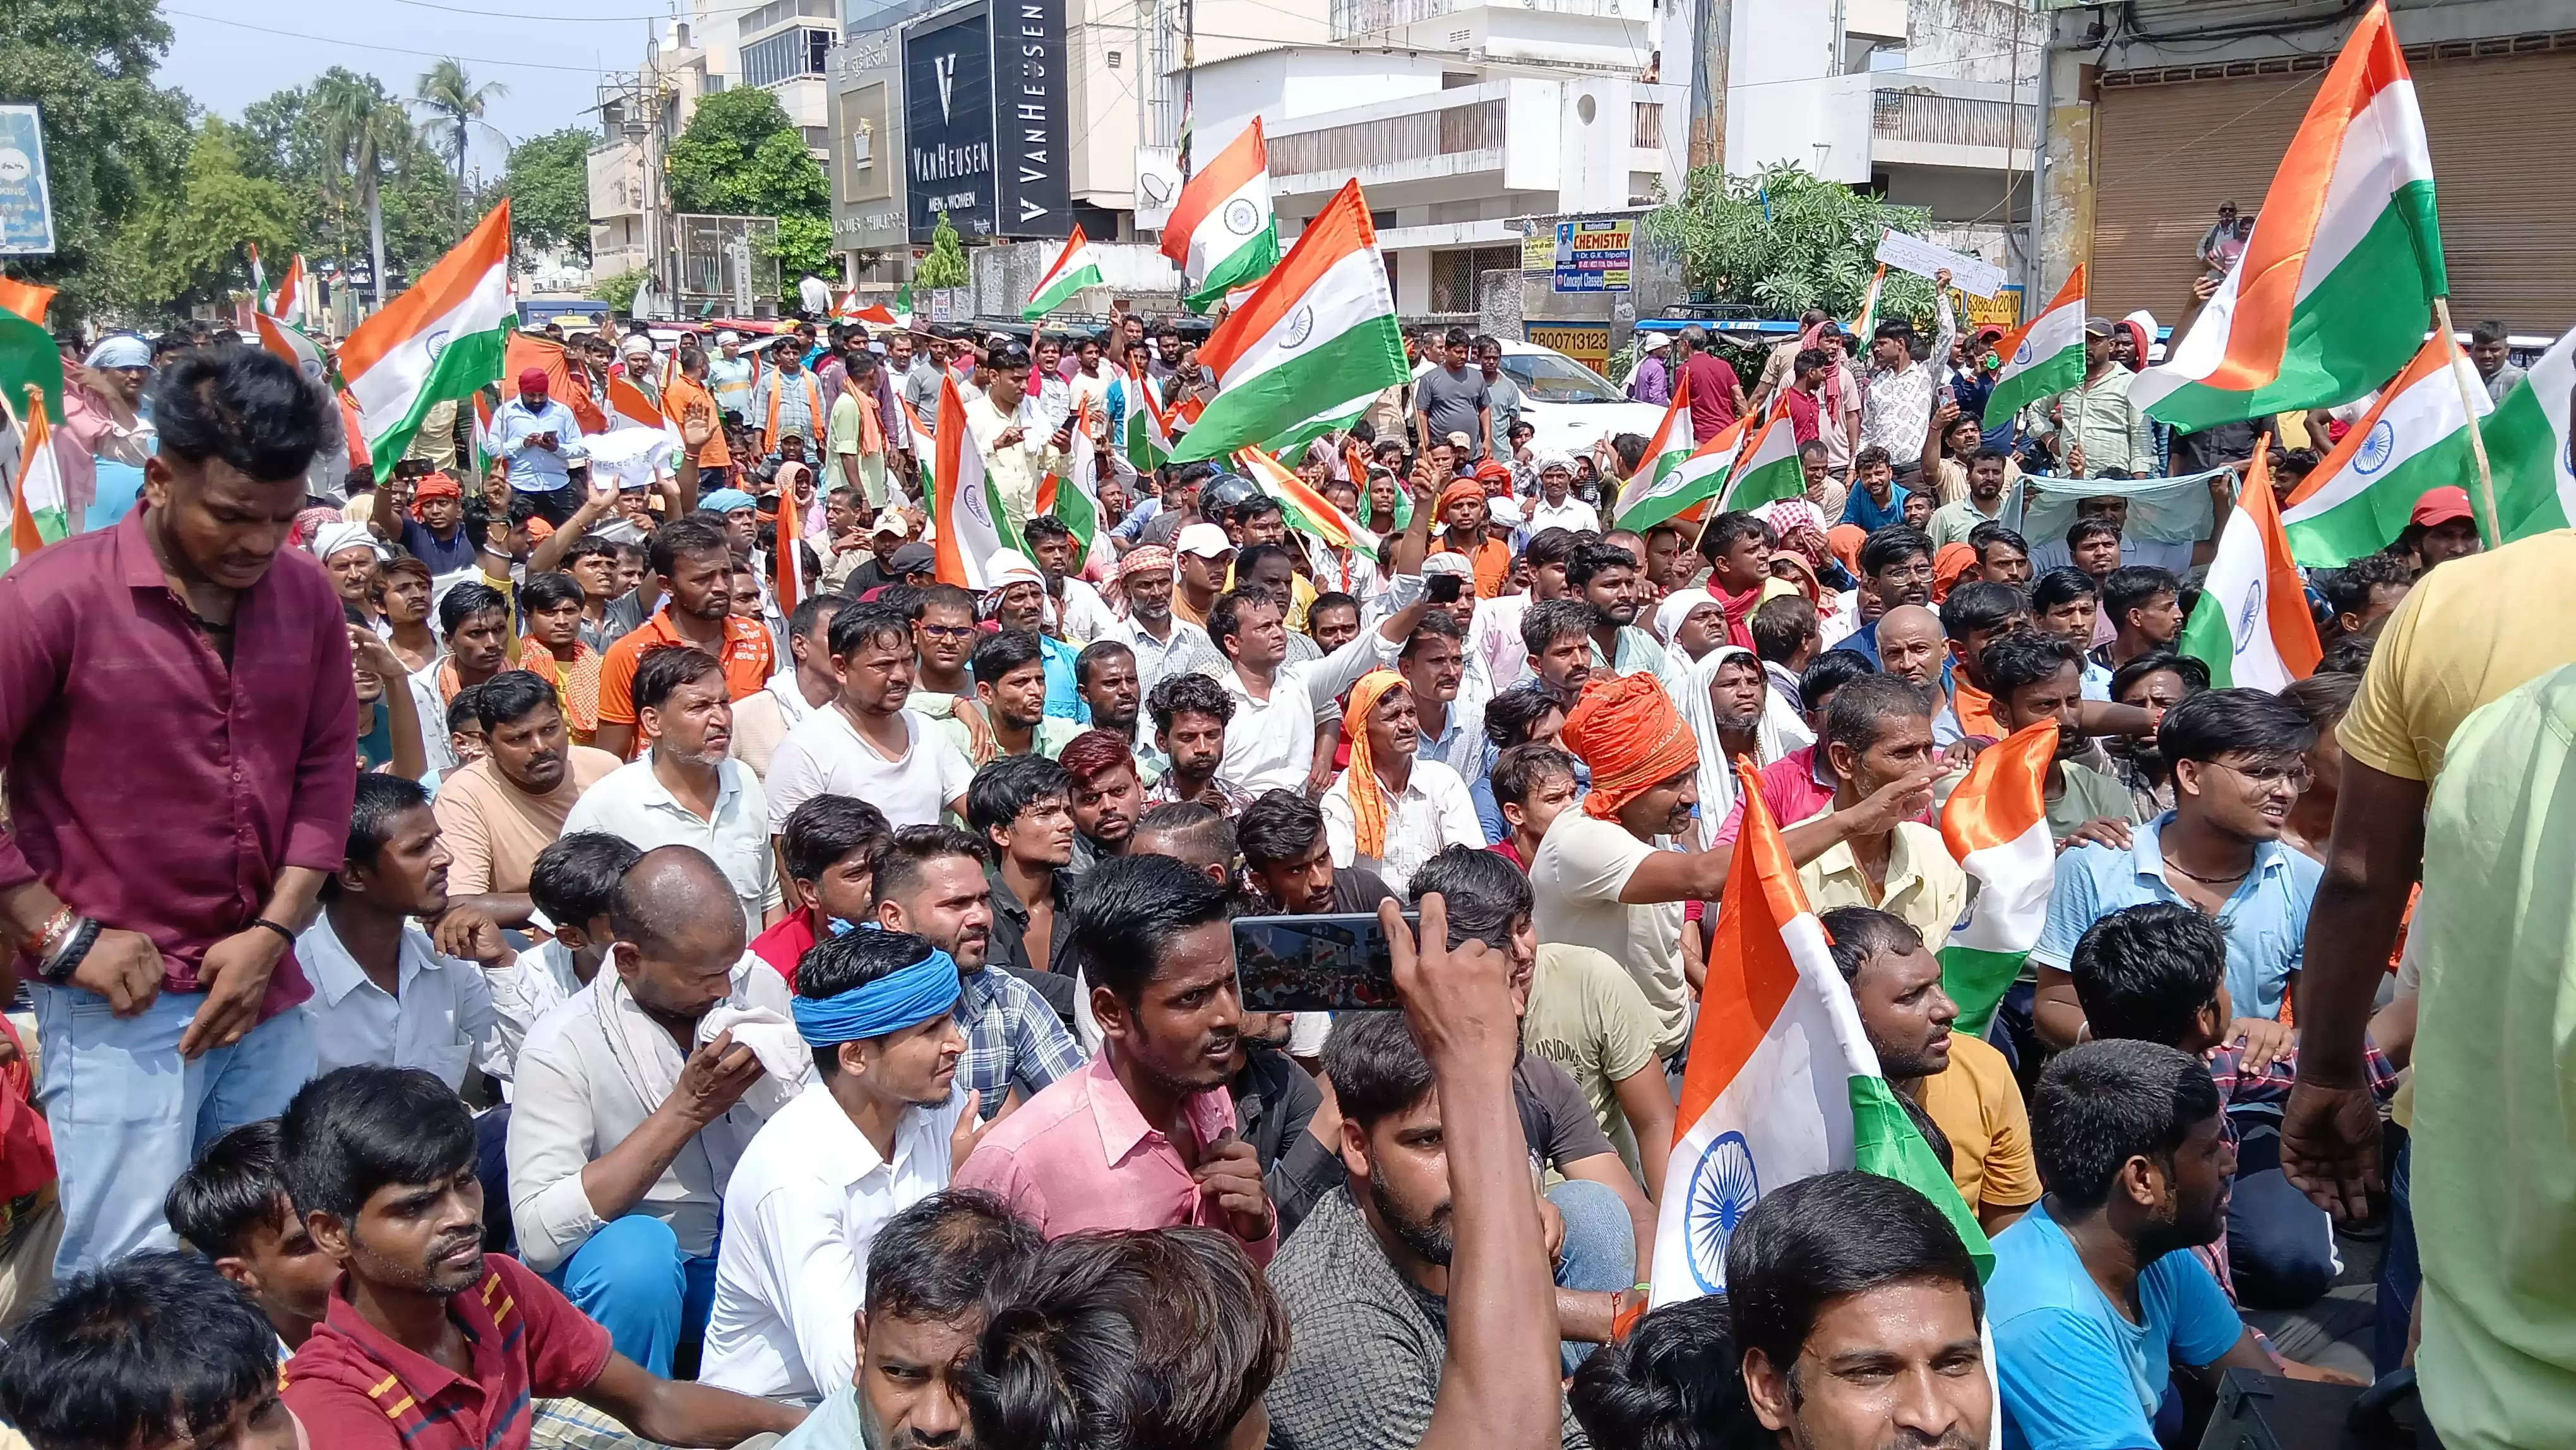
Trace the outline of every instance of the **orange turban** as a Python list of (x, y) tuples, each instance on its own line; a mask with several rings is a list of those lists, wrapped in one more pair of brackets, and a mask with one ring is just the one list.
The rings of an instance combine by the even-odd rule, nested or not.
[(1826, 531), (1827, 548), (1840, 564), (1856, 579), (1860, 576), (1859, 558), (1861, 549), (1867, 538), (1867, 531), (1856, 525), (1838, 524)]
[(1932, 598), (1936, 604), (1945, 599), (1947, 595), (1977, 563), (1976, 549), (1964, 542), (1952, 542), (1937, 551), (1934, 561), (1935, 573)]
[(1620, 808), (1657, 784), (1698, 768), (1698, 742), (1653, 674), (1642, 672), (1608, 679), (1595, 678), (1583, 691), (1566, 719), (1561, 738), (1565, 746), (1589, 766), (1593, 782), (1582, 808), (1597, 819), (1614, 820)]
[(1443, 517), (1456, 502), (1465, 501), (1485, 502), (1486, 494), (1483, 486), (1475, 477), (1462, 477), (1452, 481), (1443, 490), (1439, 498), (1438, 511)]
[(1405, 686), (1403, 678), (1393, 670), (1378, 669), (1362, 677), (1350, 690), (1343, 718), (1343, 736), (1350, 746), (1348, 768), (1343, 784), (1352, 808), (1356, 854), (1373, 859), (1383, 859), (1390, 804), (1375, 771), (1366, 723), (1386, 692)]

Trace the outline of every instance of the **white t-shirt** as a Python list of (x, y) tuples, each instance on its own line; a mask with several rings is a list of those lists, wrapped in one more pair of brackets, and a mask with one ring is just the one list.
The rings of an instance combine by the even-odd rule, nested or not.
[(1623, 904), (1618, 897), (1638, 866), (1664, 844), (1639, 840), (1616, 822), (1597, 819), (1576, 808), (1556, 817), (1529, 868), (1538, 942), (1575, 945), (1600, 951), (1625, 965), (1661, 1019), (1658, 1053), (1669, 1055), (1681, 1046), (1688, 1032), (1690, 992), (1682, 970), (1680, 940), (1685, 924), (1685, 904), (1679, 901), (1641, 905)]
[(1412, 873), (1448, 845), (1465, 845), (1482, 850), (1487, 844), (1466, 783), (1456, 771), (1436, 760), (1416, 759), (1406, 789), (1390, 803), (1381, 855), (1361, 856), (1356, 851), (1356, 827), (1349, 789), (1354, 771), (1345, 770), (1319, 800), (1332, 860), (1337, 868), (1365, 867), (1378, 873), (1389, 889), (1402, 896), (1407, 891)]
[(909, 710), (899, 712), (908, 736), (904, 755), (890, 760), (856, 733), (843, 709), (836, 706), (815, 711), (786, 735), (773, 755), (766, 784), (771, 832), (781, 835), (787, 816), (807, 799), (827, 793), (867, 800), (883, 811), (891, 827), (938, 824), (948, 804), (963, 797), (974, 771), (968, 759), (929, 720)]

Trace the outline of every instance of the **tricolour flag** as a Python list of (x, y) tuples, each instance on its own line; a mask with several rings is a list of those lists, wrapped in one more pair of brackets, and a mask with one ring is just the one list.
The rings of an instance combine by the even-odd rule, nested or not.
[(289, 324), (299, 324), (304, 320), (305, 310), (303, 299), (305, 273), (304, 258), (297, 252), (292, 258), (274, 293), (262, 306), (270, 314)]
[(1167, 420), (1157, 399), (1153, 382), (1145, 375), (1122, 375), (1123, 393), (1130, 401), (1125, 411), (1125, 452), (1130, 464), (1141, 473), (1152, 471), (1168, 461), (1174, 445)]
[(2436, 215), (2433, 171), (2414, 87), (2383, 0), (2374, 0), (2324, 78), (2268, 190), (2244, 254), (2162, 365), (2138, 373), (2130, 392), (2151, 417), (2189, 431), (2293, 409), (2335, 405), (2360, 396), (2398, 372), (2423, 341), (2433, 299), (2449, 291)]
[(1688, 401), (1688, 374), (1684, 370), (1676, 375), (1667, 409), (1641, 455), (1638, 469), (1622, 483), (1611, 509), (1613, 524), (1640, 509), (1696, 451)]
[(1997, 1005), (2016, 980), (2045, 923), (2054, 880), (2055, 847), (2045, 816), (2045, 785), (2061, 739), (2054, 721), (2028, 726), (1977, 755), (1966, 776), (1943, 807), (1940, 825), (1948, 849), (1974, 884), (1967, 912), (1939, 953), (1944, 990), (1960, 1010), (1955, 1031), (1982, 1037)]
[(936, 525), (935, 579), (981, 593), (986, 587), (988, 563), (997, 552), (1017, 545), (1007, 540), (1003, 513), (987, 482), (980, 453), (972, 438), (954, 377), (942, 377), (936, 428), (934, 480), (929, 493)]
[(2273, 692), (2313, 672), (2321, 658), (2321, 648), (2268, 478), (2268, 433), (2257, 444), (2234, 510), (2222, 530), (2198, 600), (2182, 632), (2180, 652), (2208, 666), (2213, 688), (2249, 687)]
[(1940, 1207), (1984, 1270), (1992, 1252), (1975, 1218), (1884, 1078), (1846, 985), (1750, 767), (1739, 760), (1743, 816), (1693, 1032), (1654, 1247), (1650, 1298), (1655, 1306), (1725, 1291), (1725, 1250), (1731, 1234), (1764, 1192), (1827, 1171), (1856, 1168), (1905, 1182)]
[(2481, 418), (2494, 410), (2483, 382), (2455, 344), (2437, 334), (2283, 504), (2282, 525), (2295, 559), (2311, 567), (2336, 566), (2387, 547), (2407, 525), (2416, 500), (2428, 489), (2473, 481), (2476, 473), (2462, 384)]
[(1875, 325), (1876, 313), (1888, 266), (1883, 262), (1878, 264), (1868, 285), (1857, 317), (1848, 332), (1866, 344), (1871, 338)]
[[(2576, 474), (2571, 474), (2570, 393), (2576, 393), (2576, 330), (2571, 330), (2534, 363), (2481, 427), (2490, 467), (2500, 536), (2508, 541), (2567, 526), (2576, 519)], [(2486, 511), (2472, 469), (2459, 480), (2468, 486), (2479, 512)]]
[(1280, 261), (1279, 239), (1271, 203), (1266, 151), (1260, 119), (1256, 116), (1248, 128), (1202, 170), (1189, 175), (1163, 228), (1160, 251), (1182, 270), (1184, 301), (1194, 311), (1203, 311), (1227, 293), (1260, 282)]
[(66, 490), (51, 442), (46, 407), (39, 391), (32, 390), (18, 402), (24, 418), (20, 459), (11, 499), (10, 556), (1, 567), (24, 559), (44, 546), (61, 540), (71, 532)]
[(1080, 225), (1076, 223), (1062, 249), (1036, 284), (1021, 312), (1024, 321), (1042, 317), (1069, 302), (1081, 288), (1101, 285), (1103, 280), (1098, 260)]
[(665, 414), (640, 387), (624, 376), (612, 373), (608, 379), (606, 394), (608, 421), (612, 428), (634, 427), (667, 428), (672, 426)]
[(1611, 527), (1642, 532), (1710, 501), (1721, 493), (1739, 455), (1753, 418), (1749, 415), (1740, 418), (1639, 489), (1634, 478), (1621, 490)]
[[(20, 308), (30, 303), (23, 294), (15, 297), (0, 296), (0, 402), (12, 409), (18, 408), (28, 386), (35, 386), (41, 393), (51, 416), (61, 416), (64, 375), (61, 353), (52, 334)], [(32, 303), (35, 312), (41, 316), (44, 302), (50, 298), (50, 289), (30, 289), (48, 294)]]
[(1723, 511), (1748, 511), (1775, 500), (1805, 497), (1806, 487), (1794, 425), (1784, 408), (1774, 407), (1754, 438), (1742, 452), (1735, 475), (1724, 496)]
[(1086, 397), (1073, 421), (1073, 450), (1063, 485), (1052, 488), (1052, 498), (1042, 500), (1042, 510), (1067, 524), (1085, 555), (1090, 550), (1098, 530), (1099, 507), (1097, 485), (1100, 445), (1091, 436), (1097, 399)]
[(1174, 452), (1175, 463), (1212, 458), (1273, 438), (1329, 407), (1359, 394), (1403, 382), (1409, 377), (1391, 291), (1364, 196), (1355, 178), (1326, 205), (1250, 301), (1227, 315), (1200, 350), (1199, 361), (1215, 378), (1218, 390)]
[(318, 346), (300, 331), (280, 318), (265, 312), (254, 312), (254, 327), (261, 347), (295, 366), (301, 375), (312, 381), (324, 380), (327, 372), (327, 364)]
[(2032, 402), (2078, 387), (2086, 376), (2086, 291), (2084, 266), (2079, 262), (2046, 308), (2019, 329), (1999, 341), (1994, 349), (2002, 361), (1981, 418), (1988, 428), (2000, 427)]
[(434, 403), (467, 398), (479, 387), (500, 378), (508, 328), (514, 314), (509, 293), (509, 204), (505, 198), (460, 243), (384, 309), (359, 324), (340, 353), (342, 375), (359, 408), (370, 454), (379, 458), (400, 458)]
[(1332, 545), (1374, 552), (1378, 540), (1271, 455), (1257, 448), (1244, 448), (1235, 454), (1235, 467), (1281, 506), (1287, 527)]
[(251, 287), (251, 300), (254, 311), (266, 310), (268, 306), (268, 295), (263, 264), (256, 243), (245, 243)]

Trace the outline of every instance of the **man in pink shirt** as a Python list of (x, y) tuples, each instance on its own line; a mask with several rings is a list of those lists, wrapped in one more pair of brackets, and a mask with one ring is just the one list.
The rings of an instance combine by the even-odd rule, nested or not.
[(1087, 1070), (1059, 1079), (995, 1125), (954, 1176), (954, 1186), (992, 1191), (1049, 1238), (1087, 1230), (1198, 1226), (1228, 1231), (1263, 1265), (1277, 1246), (1277, 1221), (1252, 1146), (1237, 1136), (1234, 1106), (1225, 1085), (1239, 1061), (1240, 1008), (1227, 888), (1169, 856), (1135, 856), (1105, 860), (1086, 877), (1070, 908), (1070, 955), (1084, 974), (1103, 1046)]

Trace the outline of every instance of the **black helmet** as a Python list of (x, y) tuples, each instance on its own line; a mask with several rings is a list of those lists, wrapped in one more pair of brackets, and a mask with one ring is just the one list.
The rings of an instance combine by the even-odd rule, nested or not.
[(1240, 474), (1223, 473), (1205, 481), (1200, 491), (1199, 512), (1204, 517), (1221, 518), (1229, 516), (1237, 506), (1259, 495), (1260, 490), (1254, 482)]

